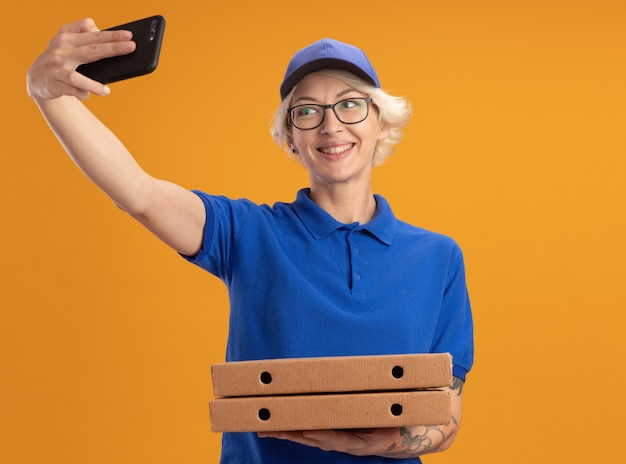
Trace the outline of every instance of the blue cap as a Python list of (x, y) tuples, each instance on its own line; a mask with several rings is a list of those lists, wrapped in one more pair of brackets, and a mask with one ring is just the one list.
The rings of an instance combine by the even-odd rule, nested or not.
[(380, 89), (380, 82), (374, 69), (364, 52), (357, 47), (332, 39), (324, 38), (298, 51), (289, 63), (284, 79), (280, 87), (281, 101), (285, 98), (297, 83), (308, 74), (322, 69), (337, 68), (348, 71)]

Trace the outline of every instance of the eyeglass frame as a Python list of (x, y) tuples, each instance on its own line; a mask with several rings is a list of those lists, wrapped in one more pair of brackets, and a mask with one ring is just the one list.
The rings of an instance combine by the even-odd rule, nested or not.
[[(333, 104), (327, 104), (325, 105), (312, 103), (306, 104), (296, 105), (286, 110), (289, 122), (298, 130), (312, 130), (321, 126), (325, 119), (326, 110), (331, 108), (335, 116), (342, 124), (357, 124), (364, 121), (369, 115), (370, 103), (372, 103), (373, 99), (369, 97), (354, 97), (352, 98), (346, 98), (338, 101)], [(339, 103), (352, 100), (364, 100), (366, 103), (366, 113), (362, 120), (354, 122), (344, 122), (338, 114), (335, 108)], [(301, 128), (296, 125), (293, 119), (292, 112), (294, 109), (306, 106), (315, 106), (322, 109), (322, 117), (320, 121), (316, 126), (309, 128)]]

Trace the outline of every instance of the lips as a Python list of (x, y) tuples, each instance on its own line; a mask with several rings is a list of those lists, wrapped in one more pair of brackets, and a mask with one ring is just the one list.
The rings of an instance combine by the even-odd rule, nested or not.
[(354, 145), (353, 143), (349, 143), (351, 144), (346, 144), (328, 147), (321, 147), (320, 146), (319, 151), (327, 155), (339, 155), (351, 149)]

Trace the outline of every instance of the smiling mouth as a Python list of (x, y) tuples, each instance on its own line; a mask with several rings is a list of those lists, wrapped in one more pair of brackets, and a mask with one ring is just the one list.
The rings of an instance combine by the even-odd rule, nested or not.
[(319, 151), (325, 154), (330, 155), (336, 155), (341, 154), (351, 149), (354, 145), (355, 144), (346, 144), (346, 145), (331, 147), (324, 148), (320, 148)]

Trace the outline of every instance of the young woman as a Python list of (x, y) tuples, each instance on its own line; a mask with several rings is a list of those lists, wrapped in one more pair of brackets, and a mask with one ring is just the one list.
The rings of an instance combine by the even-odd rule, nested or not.
[(281, 105), (276, 113), (272, 134), (309, 172), (310, 185), (297, 193), (296, 201), (269, 206), (192, 191), (146, 174), (119, 140), (81, 103), (89, 94), (108, 95), (109, 88), (76, 72), (76, 66), (106, 57), (131, 53), (136, 46), (126, 31), (100, 31), (92, 20), (86, 19), (63, 27), (27, 73), (27, 89), (65, 149), (81, 170), (120, 207), (190, 261), (221, 278), (230, 289), (231, 315), (227, 360), (344, 355), (449, 352), (453, 355), (452, 418), (450, 424), (383, 429), (306, 431), (275, 433), (224, 433), (222, 463), (382, 463), (390, 458), (418, 462), (420, 455), (445, 450), (455, 438), (461, 421), (462, 386), (473, 362), (472, 321), (461, 251), (451, 239), (398, 221), (384, 198), (371, 192), (372, 167), (381, 164), (393, 150), (410, 115), (408, 103), (381, 90), (377, 74), (361, 49), (325, 38), (297, 52), (289, 64), (281, 88)]

